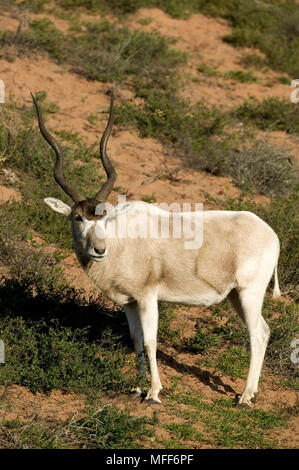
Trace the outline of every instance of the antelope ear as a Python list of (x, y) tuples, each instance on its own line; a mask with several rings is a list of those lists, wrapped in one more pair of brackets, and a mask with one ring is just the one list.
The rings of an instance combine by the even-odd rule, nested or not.
[(55, 211), (68, 217), (70, 216), (71, 212), (71, 207), (66, 204), (58, 199), (49, 197), (44, 199), (45, 203), (49, 206)]

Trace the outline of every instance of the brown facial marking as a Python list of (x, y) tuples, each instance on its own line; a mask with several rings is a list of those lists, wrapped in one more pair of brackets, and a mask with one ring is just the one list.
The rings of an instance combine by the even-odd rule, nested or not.
[(85, 254), (81, 254), (81, 252), (79, 256), (79, 261), (81, 262), (83, 269), (88, 271), (92, 264), (92, 260), (87, 256)]
[(90, 198), (79, 202), (73, 207), (72, 212), (73, 215), (77, 213), (82, 214), (86, 219), (91, 220), (99, 220), (105, 216), (107, 211), (103, 211), (103, 214), (97, 215), (95, 214), (96, 208), (100, 203), (97, 199)]

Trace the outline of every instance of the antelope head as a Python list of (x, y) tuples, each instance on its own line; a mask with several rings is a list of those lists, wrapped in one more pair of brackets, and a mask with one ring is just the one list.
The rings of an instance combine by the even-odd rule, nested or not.
[(114, 117), (113, 114), (113, 90), (111, 93), (110, 110), (108, 122), (100, 142), (100, 157), (107, 176), (107, 179), (93, 198), (86, 198), (74, 187), (65, 178), (63, 174), (63, 159), (60, 147), (55, 139), (46, 129), (40, 108), (35, 97), (31, 94), (37, 114), (40, 132), (44, 138), (53, 149), (56, 155), (56, 159), (54, 167), (54, 178), (66, 194), (70, 197), (73, 202), (72, 207), (58, 199), (49, 197), (44, 200), (53, 210), (68, 217), (71, 222), (74, 245), (81, 255), (85, 255), (92, 260), (99, 261), (103, 259), (107, 254), (105, 237), (105, 227), (102, 220), (105, 215), (105, 210), (100, 209), (107, 200), (113, 188), (116, 178), (116, 173), (114, 168), (106, 153), (106, 145), (112, 130)]

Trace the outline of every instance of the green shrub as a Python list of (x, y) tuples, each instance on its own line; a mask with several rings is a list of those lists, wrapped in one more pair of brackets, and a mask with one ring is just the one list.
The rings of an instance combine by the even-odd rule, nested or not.
[(138, 441), (142, 441), (146, 437), (152, 436), (152, 433), (148, 426), (149, 424), (153, 424), (153, 421), (145, 417), (134, 417), (125, 411), (121, 411), (114, 407), (107, 405), (96, 411), (90, 410), (88, 416), (80, 418), (72, 422), (69, 429), (80, 441), (81, 445), (88, 448), (105, 449), (139, 448)]
[[(292, 165), (290, 156), (283, 148), (275, 147), (266, 141), (262, 140), (258, 140), (251, 144), (245, 145), (237, 151), (230, 149), (225, 156), (224, 161), (220, 162), (219, 168), (219, 172), (231, 176), (236, 185), (245, 191), (253, 191), (271, 197), (279, 197), (287, 195), (293, 192), (298, 181), (298, 171), (294, 165)], [(217, 161), (217, 155), (214, 160)]]
[(246, 0), (215, 0), (211, 2), (204, 1), (200, 3), (199, 9), (203, 12), (215, 16), (220, 16), (230, 21), (232, 26), (232, 32), (223, 39), (236, 46), (259, 48), (266, 56), (268, 63), (272, 68), (286, 72), (293, 77), (297, 76), (299, 71), (299, 58), (297, 53), (299, 45), (299, 31), (298, 27), (299, 7), (295, 0), (289, 0), (285, 2), (278, 0), (266, 0), (262, 2), (249, 2)]
[(168, 143), (175, 144), (178, 151), (191, 156), (200, 152), (209, 137), (222, 132), (225, 122), (225, 116), (214, 107), (210, 108), (201, 103), (197, 103), (192, 108), (188, 102), (180, 99), (173, 94), (169, 95), (158, 89), (149, 90), (143, 89), (138, 89), (137, 96), (145, 99), (145, 104), (143, 108), (137, 107), (127, 104), (117, 107), (117, 123), (136, 126), (142, 136), (159, 138)]
[(238, 71), (229, 71), (224, 73), (223, 76), (228, 79), (231, 79), (237, 81), (241, 83), (253, 83), (258, 81), (257, 77), (256, 77), (251, 73), (253, 72), (245, 72), (241, 70), (236, 70)]
[(240, 58), (240, 64), (244, 67), (252, 67), (256, 69), (257, 70), (263, 70), (268, 67), (265, 63), (265, 59), (258, 55), (249, 53), (244, 55)]
[(0, 286), (1, 298), (0, 304), (1, 308), (1, 338), (5, 344), (5, 364), (1, 366), (0, 376), (1, 384), (18, 384), (26, 387), (33, 392), (49, 392), (54, 389), (77, 392), (89, 395), (95, 395), (104, 391), (108, 393), (126, 391), (130, 379), (123, 374), (122, 368), (125, 363), (124, 343), (129, 342), (126, 322), (122, 313), (109, 310), (100, 302), (86, 300), (77, 292), (72, 289), (62, 288), (56, 289), (52, 286), (44, 286), (35, 281), (11, 279), (2, 281)]
[(221, 74), (219, 72), (211, 67), (204, 64), (201, 64), (201, 65), (197, 67), (197, 71), (207, 76), (213, 77), (217, 77)]
[(255, 97), (248, 100), (232, 112), (232, 115), (245, 123), (252, 124), (263, 130), (283, 130), (291, 134), (299, 134), (299, 107), (289, 101), (281, 100), (275, 97), (272, 97), (259, 102)]
[(42, 392), (47, 393), (54, 389), (76, 392), (87, 394), (95, 394), (99, 393), (125, 390), (126, 380), (121, 371), (124, 361), (124, 357), (119, 348), (112, 345), (117, 340), (105, 338), (106, 348), (95, 342), (91, 343), (87, 342), (87, 332), (83, 329), (79, 330), (63, 327), (57, 324), (47, 327), (43, 321), (33, 323), (20, 317), (8, 319), (1, 322), (1, 338), (6, 345), (5, 356), (5, 365), (1, 367), (1, 384), (18, 384), (24, 386), (33, 392)]
[(194, 336), (185, 340), (185, 348), (193, 352), (198, 352), (202, 353), (213, 346), (217, 345), (220, 339), (215, 335), (212, 334), (208, 331), (203, 331), (200, 320), (197, 320), (195, 328), (196, 332)]
[[(0, 262), (5, 266), (9, 266), (9, 275), (10, 275), (17, 279), (25, 278), (32, 282), (57, 288), (65, 286), (66, 282), (61, 267), (57, 265), (55, 254), (46, 253), (42, 248), (38, 248), (34, 246), (28, 246), (28, 243), (20, 243), (15, 238), (12, 242), (10, 235), (4, 236), (2, 231), (0, 238)], [(14, 225), (16, 222), (14, 219)]]

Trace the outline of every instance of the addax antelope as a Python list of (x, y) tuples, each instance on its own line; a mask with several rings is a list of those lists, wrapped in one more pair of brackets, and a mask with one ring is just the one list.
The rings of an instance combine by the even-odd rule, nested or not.
[[(158, 301), (207, 306), (221, 302), (227, 295), (249, 331), (251, 356), (247, 381), (243, 392), (239, 399), (240, 404), (249, 405), (257, 392), (259, 379), (270, 332), (267, 324), (261, 314), (265, 292), (271, 278), (274, 273), (274, 298), (280, 295), (277, 274), (277, 267), (279, 255), (279, 240), (274, 231), (262, 220), (254, 214), (246, 211), (210, 211), (168, 212), (145, 202), (126, 202), (113, 207), (106, 202), (116, 180), (116, 172), (106, 152), (106, 148), (113, 124), (113, 94), (111, 94), (110, 112), (107, 126), (102, 136), (100, 144), (100, 157), (108, 178), (93, 198), (85, 198), (63, 176), (63, 158), (58, 144), (46, 129), (37, 101), (33, 96), (41, 134), (55, 152), (54, 178), (74, 203), (70, 206), (57, 199), (49, 197), (44, 200), (52, 209), (70, 219), (74, 247), (82, 268), (97, 288), (114, 301), (123, 306), (129, 325), (130, 332), (135, 348), (140, 376), (145, 375), (144, 349), (148, 355), (151, 378), (151, 383), (145, 399), (160, 402), (159, 393), (162, 388), (156, 358), (158, 319)], [(179, 218), (195, 229), (202, 232), (201, 243), (195, 246), (190, 243), (190, 230), (184, 230), (178, 235), (175, 229)], [(146, 225), (156, 228), (154, 236), (142, 233), (135, 237), (126, 227), (139, 227), (137, 231)], [(167, 226), (167, 237), (161, 229)], [(122, 227), (121, 233), (114, 231)]]

